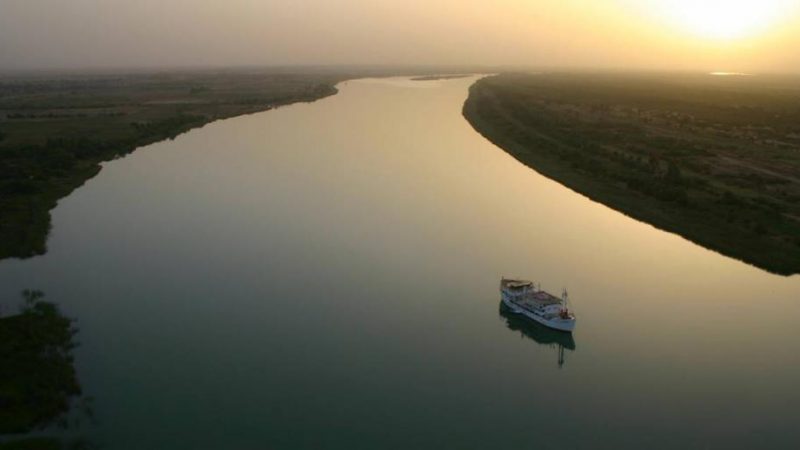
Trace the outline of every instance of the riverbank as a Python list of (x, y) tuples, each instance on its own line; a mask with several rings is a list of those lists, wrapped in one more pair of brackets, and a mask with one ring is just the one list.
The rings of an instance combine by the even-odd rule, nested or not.
[(113, 75), (80, 75), (8, 77), (0, 78), (0, 259), (11, 257), (24, 258), (45, 253), (47, 236), (50, 229), (50, 211), (60, 199), (66, 196), (100, 171), (100, 163), (123, 156), (142, 146), (167, 139), (217, 120), (258, 112), (293, 103), (314, 101), (336, 93), (335, 84), (352, 76), (344, 73), (300, 73), (243, 72), (204, 72)]
[(628, 75), (540, 75), (507, 74), (485, 78), (472, 85), (462, 113), (477, 131), (527, 166), (596, 201), (662, 229), (673, 232), (703, 246), (781, 275), (800, 273), (800, 116), (800, 81), (793, 78), (759, 79), (755, 77), (735, 77)]

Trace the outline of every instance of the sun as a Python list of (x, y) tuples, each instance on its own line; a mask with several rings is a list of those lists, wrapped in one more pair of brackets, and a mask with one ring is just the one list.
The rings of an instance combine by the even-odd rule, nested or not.
[(721, 40), (728, 40), (748, 37), (766, 32), (787, 16), (796, 11), (798, 3), (796, 0), (650, 0), (651, 5), (655, 7), (654, 12), (670, 23), (700, 37)]

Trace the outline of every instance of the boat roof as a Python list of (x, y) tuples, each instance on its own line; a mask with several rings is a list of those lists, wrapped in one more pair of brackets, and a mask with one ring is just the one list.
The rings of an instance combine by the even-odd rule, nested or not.
[(527, 287), (532, 285), (532, 281), (522, 280), (513, 280), (505, 279), (507, 280), (502, 280), (504, 281), (504, 285), (512, 288), (516, 288)]

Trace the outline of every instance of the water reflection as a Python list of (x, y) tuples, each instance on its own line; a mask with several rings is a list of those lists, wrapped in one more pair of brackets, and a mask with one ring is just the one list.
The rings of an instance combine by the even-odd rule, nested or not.
[(573, 351), (577, 348), (572, 334), (551, 329), (514, 313), (501, 301), (499, 303), (499, 313), (506, 321), (506, 325), (510, 330), (519, 331), (521, 335), (530, 339), (541, 345), (546, 345), (557, 349), (557, 361), (559, 368), (563, 366), (565, 361), (565, 349)]

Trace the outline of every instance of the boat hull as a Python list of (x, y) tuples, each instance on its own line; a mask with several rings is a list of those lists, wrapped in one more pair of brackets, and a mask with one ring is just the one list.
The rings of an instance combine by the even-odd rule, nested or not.
[(550, 319), (523, 308), (516, 304), (504, 291), (502, 294), (502, 300), (511, 312), (518, 314), (545, 326), (557, 330), (570, 333), (574, 330), (576, 321), (574, 318), (570, 320), (559, 319)]

